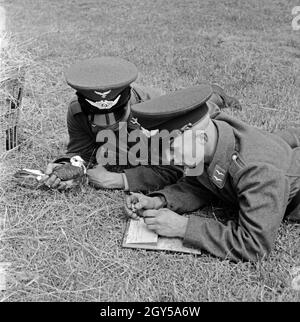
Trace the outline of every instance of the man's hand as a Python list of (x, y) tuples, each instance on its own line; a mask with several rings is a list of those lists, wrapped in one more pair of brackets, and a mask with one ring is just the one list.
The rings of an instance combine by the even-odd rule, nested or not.
[(146, 224), (149, 229), (154, 231), (159, 235), (169, 237), (178, 237), (183, 238), (185, 234), (188, 222), (188, 218), (182, 216), (166, 208), (164, 208), (157, 210), (145, 210), (143, 213), (144, 220)]
[(87, 174), (88, 176), (89, 182), (97, 188), (116, 189), (124, 189), (125, 187), (124, 181), (121, 173), (111, 172), (105, 169), (102, 165), (99, 165), (95, 167), (95, 168), (87, 170)]
[(164, 197), (154, 196), (156, 197), (150, 197), (143, 195), (145, 194), (137, 193), (130, 193), (130, 195), (126, 195), (125, 200), (125, 211), (127, 215), (133, 219), (138, 219), (139, 215), (141, 216), (142, 212), (146, 209), (158, 209), (164, 206), (166, 202)]
[(42, 183), (51, 189), (66, 190), (72, 187), (73, 183), (73, 180), (70, 180), (62, 182), (56, 175), (52, 173), (54, 169), (58, 168), (59, 167), (63, 165), (59, 163), (49, 163), (46, 168), (45, 173), (47, 176), (40, 181)]

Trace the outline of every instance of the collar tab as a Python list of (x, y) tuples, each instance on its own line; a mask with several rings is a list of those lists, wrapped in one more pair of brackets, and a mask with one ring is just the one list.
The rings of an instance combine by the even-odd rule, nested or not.
[(227, 171), (217, 164), (215, 167), (212, 175), (212, 179), (214, 183), (218, 188), (222, 189), (224, 187), (226, 180), (227, 175)]

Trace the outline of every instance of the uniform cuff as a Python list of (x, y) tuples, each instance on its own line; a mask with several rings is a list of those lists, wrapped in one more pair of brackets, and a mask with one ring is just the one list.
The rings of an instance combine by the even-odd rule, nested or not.
[(172, 197), (172, 194), (168, 192), (167, 188), (164, 189), (159, 191), (156, 191), (149, 194), (147, 194), (147, 196), (153, 197), (157, 196), (164, 197), (166, 204), (163, 206), (167, 208), (168, 208), (173, 211), (177, 211), (176, 202), (176, 198), (174, 201)]
[(204, 232), (206, 225), (212, 220), (209, 218), (205, 218), (194, 215), (190, 215), (188, 221), (186, 230), (185, 235), (183, 239), (183, 244), (186, 246), (191, 246), (199, 248), (203, 247), (203, 238), (207, 238), (207, 236)]
[(141, 178), (140, 172), (138, 170), (139, 167), (134, 167), (136, 168), (132, 168), (124, 169), (124, 174), (126, 175), (126, 179), (129, 191), (138, 192), (145, 191), (145, 185), (142, 179)]
[(129, 186), (127, 178), (125, 173), (122, 173), (122, 176), (124, 184), (124, 189), (125, 191), (129, 191)]

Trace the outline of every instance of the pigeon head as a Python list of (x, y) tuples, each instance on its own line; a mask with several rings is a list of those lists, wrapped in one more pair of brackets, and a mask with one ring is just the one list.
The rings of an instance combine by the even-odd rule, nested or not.
[(70, 160), (71, 165), (78, 167), (83, 167), (85, 162), (84, 161), (80, 156), (73, 156)]

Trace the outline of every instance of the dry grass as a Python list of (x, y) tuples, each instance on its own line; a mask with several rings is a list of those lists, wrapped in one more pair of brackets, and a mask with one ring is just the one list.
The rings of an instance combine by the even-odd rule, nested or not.
[(300, 123), (299, 106), (299, 78), (300, 44), (299, 35), (291, 29), (291, 10), (295, 1), (278, 0), (226, 1), (171, 0), (147, 1), (112, 0), (108, 1), (69, 1), (15, 0), (6, 2), (10, 31), (13, 35), (12, 46), (27, 66), (26, 85), (21, 113), (22, 147), (20, 151), (12, 151), (2, 158), (0, 178), (0, 210), (4, 217), (0, 261), (11, 262), (8, 290), (2, 294), (2, 301), (300, 301), (300, 294), (290, 288), (292, 267), (300, 265), (299, 225), (285, 223), (281, 225), (275, 248), (271, 256), (257, 264), (243, 263), (235, 264), (206, 255), (201, 256), (127, 249), (121, 249), (121, 243), (126, 219), (123, 213), (123, 193), (118, 191), (97, 191), (89, 187), (84, 195), (76, 191), (65, 193), (19, 186), (10, 177), (17, 167), (44, 168), (47, 163), (65, 150), (68, 137), (65, 122), (67, 104), (74, 92), (64, 82), (63, 72), (72, 62), (83, 58), (104, 55), (118, 55), (135, 63), (140, 71), (139, 82), (144, 85), (153, 85), (167, 91), (196, 84), (204, 80), (219, 83), (230, 93), (240, 99), (244, 107), (243, 111), (227, 111), (252, 124), (269, 131)]

